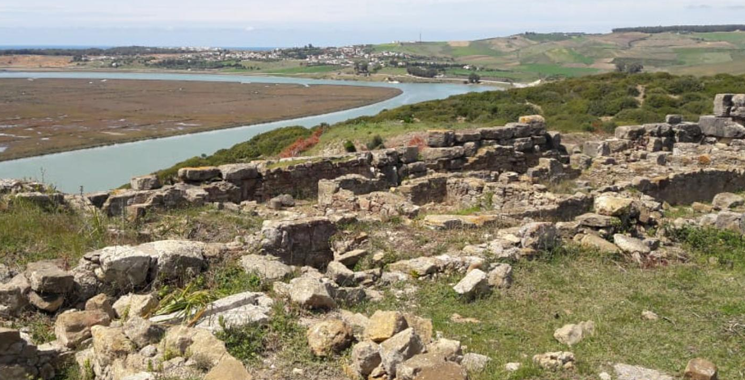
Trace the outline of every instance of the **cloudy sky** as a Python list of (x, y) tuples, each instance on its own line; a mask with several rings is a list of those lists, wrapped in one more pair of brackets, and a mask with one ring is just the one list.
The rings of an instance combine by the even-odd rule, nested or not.
[(547, 32), (558, 31), (606, 32), (615, 27), (651, 25), (710, 24), (745, 23), (745, 0), (412, 0), (122, 0), (0, 0), (0, 45), (96, 45), (219, 46), (296, 46), (311, 43), (322, 46), (418, 39), (420, 31), (424, 40), (467, 40), (507, 35), (527, 31)]

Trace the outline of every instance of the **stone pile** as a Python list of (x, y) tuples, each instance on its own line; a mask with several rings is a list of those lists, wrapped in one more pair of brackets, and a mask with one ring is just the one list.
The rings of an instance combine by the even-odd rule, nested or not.
[[(468, 379), (467, 370), (474, 372), (482, 371), (490, 359), (486, 356), (471, 353), (463, 355), (460, 342), (441, 338), (432, 341), (432, 326), (431, 321), (395, 311), (382, 311), (378, 310), (369, 319), (363, 316), (358, 316), (357, 320), (361, 325), (363, 333), (359, 334), (359, 342), (352, 347), (351, 362), (347, 368), (350, 375), (362, 379), (430, 380), (441, 379)], [(347, 345), (352, 338), (348, 336)]]

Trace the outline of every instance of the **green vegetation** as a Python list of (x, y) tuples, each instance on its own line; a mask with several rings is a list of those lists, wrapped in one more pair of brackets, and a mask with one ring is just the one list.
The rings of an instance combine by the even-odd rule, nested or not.
[(211, 292), (206, 290), (194, 290), (195, 283), (193, 282), (184, 288), (171, 291), (168, 286), (164, 286), (160, 291), (160, 301), (159, 306), (154, 315), (165, 315), (173, 313), (186, 322), (192, 320), (196, 321), (206, 309), (207, 305), (215, 299)]
[(293, 74), (316, 73), (326, 73), (338, 71), (344, 69), (340, 66), (326, 65), (316, 65), (314, 66), (301, 66), (288, 68), (276, 69), (270, 69), (266, 70), (266, 73), (277, 74)]
[[(609, 73), (546, 83), (540, 86), (460, 95), (441, 100), (430, 101), (383, 111), (377, 115), (357, 118), (330, 126), (324, 125), (312, 129), (324, 128), (319, 144), (308, 150), (308, 154), (316, 153), (330, 145), (347, 146), (345, 140), (373, 149), (385, 142), (374, 140), (377, 135), (383, 139), (429, 129), (444, 128), (454, 129), (501, 125), (516, 121), (522, 115), (539, 114), (544, 116), (550, 129), (566, 132), (586, 131), (611, 133), (616, 126), (660, 122), (669, 114), (682, 114), (686, 120), (697, 120), (699, 116), (713, 112), (712, 100), (717, 93), (745, 93), (745, 75), (736, 76), (724, 74), (709, 77), (677, 76), (665, 73), (646, 74)], [(217, 165), (277, 156), (287, 146), (311, 135), (313, 130), (300, 127), (286, 127), (258, 135), (250, 140), (206, 157), (195, 157), (158, 173), (162, 178), (174, 177), (179, 167)]]
[[(642, 269), (621, 259), (568, 247), (532, 261), (523, 261), (513, 265), (515, 282), (511, 288), (471, 302), (465, 302), (454, 293), (452, 286), (460, 276), (417, 282), (418, 293), (396, 297), (388, 296), (382, 303), (359, 305), (355, 311), (370, 313), (378, 309), (410, 312), (432, 319), (435, 331), (442, 331), (446, 338), (459, 340), (472, 352), (486, 355), (492, 358), (484, 373), (471, 376), (474, 380), (489, 379), (594, 379), (600, 371), (610, 371), (609, 363), (624, 363), (657, 369), (673, 374), (680, 374), (691, 357), (705, 357), (718, 364), (721, 378), (743, 379), (741, 359), (745, 353), (742, 340), (745, 335), (745, 309), (736, 302), (745, 283), (728, 268), (680, 264)], [(566, 324), (593, 319), (597, 326), (596, 334), (571, 348), (577, 359), (577, 370), (570, 372), (549, 372), (535, 367), (531, 362), (532, 356), (538, 353), (568, 350), (553, 338), (554, 330)], [(503, 368), (507, 362), (519, 362), (524, 365), (519, 372), (507, 373)], [(456, 313), (465, 318), (476, 318), (480, 323), (457, 323), (450, 318)], [(656, 321), (644, 320), (640, 314), (649, 309), (661, 317)]]
[[(372, 117), (362, 118), (342, 124), (347, 126), (363, 123), (375, 123), (413, 118), (429, 123), (455, 123), (460, 118), (477, 125), (499, 125), (515, 121), (522, 115), (539, 113), (546, 117), (549, 128), (562, 131), (598, 130), (602, 127), (602, 118), (610, 117), (617, 125), (656, 122), (663, 121), (666, 114), (679, 113), (689, 120), (696, 120), (700, 115), (712, 112), (712, 99), (716, 93), (745, 91), (745, 76), (720, 75), (713, 77), (676, 76), (664, 73), (634, 75), (617, 73), (598, 75), (553, 82), (535, 87), (459, 95), (446, 99), (409, 105), (386, 111)], [(341, 126), (337, 125), (330, 128), (331, 132)]]
[(682, 33), (691, 32), (705, 33), (712, 32), (736, 32), (745, 30), (745, 25), (739, 24), (733, 25), (686, 25), (664, 26), (642, 27), (619, 28), (613, 29), (614, 33), (632, 32), (653, 33), (676, 32)]
[[(74, 264), (83, 254), (116, 242), (112, 236), (108, 235), (106, 230), (108, 223), (117, 223), (117, 221), (106, 220), (99, 217), (88, 217), (75, 213), (55, 208), (51, 210), (42, 208), (34, 204), (15, 202), (11, 205), (0, 204), (0, 262), (14, 266), (45, 259), (54, 259), (59, 258), (70, 264)], [(125, 236), (122, 241), (128, 241)]]
[(276, 354), (285, 365), (303, 368), (306, 371), (317, 369), (325, 367), (323, 360), (313, 356), (307, 344), (307, 340), (305, 335), (306, 329), (297, 323), (301, 312), (293, 306), (278, 302), (274, 304), (271, 321), (264, 324), (260, 323), (254, 323), (238, 327), (229, 327), (218, 333), (217, 337), (225, 342), (226, 347), (231, 355), (248, 364), (255, 364), (264, 357), (270, 354)]
[(711, 228), (692, 228), (690, 227), (675, 231), (675, 237), (686, 245), (696, 262), (703, 265), (709, 263), (716, 263), (724, 267), (735, 270), (741, 273), (745, 273), (745, 237), (738, 233), (726, 230), (719, 230)]
[(388, 51), (408, 54), (413, 61), (452, 65), (445, 73), (452, 76), (462, 76), (465, 65), (479, 68), (481, 76), (503, 80), (530, 81), (560, 77), (569, 78), (612, 71), (618, 63), (640, 63), (650, 72), (662, 70), (697, 75), (712, 75), (720, 73), (745, 74), (745, 66), (737, 63), (745, 49), (745, 34), (740, 26), (719, 26), (686, 26), (619, 29), (610, 34), (554, 33), (543, 34), (530, 32), (512, 36), (473, 41), (404, 43), (377, 45), (373, 47), (376, 52)]
[(179, 163), (172, 167), (158, 172), (159, 177), (163, 179), (172, 178), (176, 176), (178, 169), (184, 167), (215, 166), (230, 163), (247, 162), (258, 159), (262, 157), (269, 157), (278, 155), (284, 148), (302, 138), (306, 138), (311, 135), (311, 131), (305, 128), (298, 126), (282, 128), (260, 134), (243, 143), (240, 143), (228, 149), (219, 150), (215, 154), (208, 156), (195, 157)]

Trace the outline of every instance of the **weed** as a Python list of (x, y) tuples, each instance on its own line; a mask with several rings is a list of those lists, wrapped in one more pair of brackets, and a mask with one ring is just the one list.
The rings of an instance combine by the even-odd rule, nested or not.
[(194, 322), (199, 319), (209, 303), (215, 299), (214, 295), (209, 290), (194, 290), (198, 286), (194, 281), (182, 289), (176, 289), (165, 296), (161, 301), (155, 315), (164, 315), (174, 313), (178, 313), (178, 317), (186, 321)]
[(709, 258), (716, 258), (716, 261), (721, 265), (741, 271), (745, 270), (745, 237), (739, 233), (733, 231), (708, 228), (685, 227), (681, 229), (671, 230), (674, 237), (683, 243), (688, 247), (691, 254), (696, 258), (699, 263), (709, 262)]

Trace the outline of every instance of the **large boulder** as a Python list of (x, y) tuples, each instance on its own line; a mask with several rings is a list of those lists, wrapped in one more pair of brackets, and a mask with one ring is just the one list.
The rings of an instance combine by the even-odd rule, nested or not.
[(613, 366), (616, 377), (617, 380), (673, 380), (673, 377), (658, 371), (638, 366), (634, 366), (620, 363)]
[(112, 305), (117, 317), (125, 319), (130, 316), (136, 316), (145, 317), (157, 308), (159, 303), (158, 297), (153, 294), (134, 294), (130, 293), (121, 297)]
[(700, 358), (696, 358), (689, 361), (686, 367), (684, 375), (685, 379), (694, 380), (717, 380), (717, 368), (715, 364), (705, 359)]
[(614, 254), (620, 252), (619, 248), (614, 244), (604, 239), (599, 236), (592, 234), (588, 234), (584, 235), (579, 235), (574, 238), (582, 247), (590, 249), (595, 249), (603, 253), (609, 253)]
[(456, 363), (443, 361), (434, 365), (422, 368), (420, 372), (414, 378), (414, 380), (438, 380), (442, 379), (461, 380), (467, 380), (468, 376), (466, 370)]
[(399, 272), (415, 276), (426, 276), (434, 274), (439, 270), (439, 264), (437, 259), (433, 257), (418, 257), (412, 259), (400, 261), (390, 264), (388, 268), (390, 271)]
[(93, 348), (98, 365), (104, 367), (113, 363), (115, 359), (123, 358), (134, 351), (136, 347), (127, 337), (124, 333), (123, 328), (117, 327), (109, 327), (98, 325), (91, 327), (91, 333), (93, 340)]
[(28, 297), (30, 304), (40, 310), (52, 313), (58, 311), (63, 304), (65, 300), (64, 296), (60, 294), (41, 294), (34, 291), (30, 291)]
[(56, 318), (54, 329), (55, 335), (60, 343), (67, 347), (74, 348), (80, 345), (84, 341), (91, 337), (91, 327), (99, 325), (104, 326), (108, 326), (111, 321), (108, 314), (100, 311), (73, 311), (61, 314)]
[(607, 195), (603, 195), (595, 198), (594, 204), (595, 212), (600, 215), (621, 217), (629, 215), (632, 212), (633, 200), (631, 199)]
[(232, 357), (227, 357), (223, 359), (206, 374), (203, 380), (252, 380), (252, 376), (248, 372), (242, 362)]
[(734, 139), (741, 139), (745, 138), (745, 127), (742, 125), (733, 121), (729, 118), (725, 117), (705, 116), (700, 116), (699, 125), (703, 134), (710, 137)]
[(230, 164), (218, 166), (224, 180), (236, 184), (240, 184), (244, 181), (258, 178), (259, 174), (257, 166), (252, 163), (241, 163), (237, 164)]
[(241, 264), (246, 273), (258, 275), (262, 280), (271, 281), (281, 280), (292, 273), (292, 268), (289, 266), (281, 262), (275, 256), (255, 255), (246, 255), (241, 258)]
[(161, 327), (149, 321), (138, 316), (132, 316), (123, 324), (123, 333), (139, 348), (145, 347), (145, 346), (159, 342), (166, 331)]
[(353, 339), (353, 333), (352, 329), (348, 324), (341, 320), (335, 319), (330, 319), (315, 324), (308, 330), (306, 334), (309, 346), (314, 355), (321, 357), (337, 354), (348, 348), (351, 344)]
[(523, 247), (542, 251), (547, 251), (553, 249), (560, 241), (558, 233), (554, 224), (543, 222), (534, 222), (523, 226), (520, 230), (520, 234), (522, 237), (521, 243)]
[(646, 129), (642, 126), (639, 125), (635, 126), (620, 126), (615, 129), (615, 137), (619, 139), (630, 140), (636, 140), (644, 136)]
[(85, 304), (85, 311), (98, 311), (106, 313), (113, 320), (116, 316), (111, 299), (105, 294), (101, 293), (87, 300)]
[(216, 167), (189, 167), (185, 168), (178, 169), (178, 176), (182, 181), (187, 182), (204, 182), (212, 180), (221, 178), (222, 173), (220, 169)]
[(200, 242), (172, 240), (164, 240), (143, 244), (137, 247), (139, 251), (143, 252), (151, 257), (151, 269), (150, 278), (157, 280), (169, 280), (183, 278), (190, 278), (200, 273), (206, 264), (203, 254), (207, 244)]
[(489, 286), (500, 288), (509, 288), (511, 285), (513, 280), (512, 276), (513, 270), (511, 265), (507, 264), (498, 264), (487, 274)]
[(380, 348), (378, 344), (370, 341), (364, 341), (355, 345), (352, 350), (351, 359), (351, 365), (353, 370), (363, 378), (367, 378), (381, 363)]
[(336, 261), (331, 261), (328, 265), (326, 273), (326, 276), (341, 286), (351, 286), (355, 284), (355, 273), (341, 263)]
[(577, 344), (586, 337), (594, 334), (595, 328), (595, 323), (591, 321), (587, 321), (576, 324), (568, 324), (556, 330), (554, 334), (554, 338), (561, 343), (570, 346)]
[(333, 260), (333, 253), (329, 243), (330, 239), (336, 232), (336, 226), (326, 217), (314, 217), (285, 221), (265, 221), (261, 231), (263, 238), (261, 244), (263, 252), (276, 256), (287, 265), (324, 267)]
[(727, 210), (733, 208), (742, 206), (745, 202), (745, 198), (739, 195), (731, 193), (720, 193), (715, 196), (712, 202), (712, 206), (718, 209), (723, 210)]
[(336, 303), (333, 296), (334, 290), (332, 286), (320, 279), (314, 278), (308, 276), (304, 276), (294, 279), (290, 282), (289, 293), (290, 300), (304, 308), (313, 309), (331, 309), (336, 307)]
[(489, 283), (489, 279), (486, 273), (479, 269), (475, 269), (471, 271), (457, 284), (452, 288), (459, 294), (468, 298), (474, 298), (489, 292), (490, 288)]
[(369, 319), (365, 332), (365, 338), (374, 342), (381, 342), (386, 340), (409, 327), (407, 322), (403, 314), (397, 311), (382, 311), (378, 310)]
[(147, 280), (150, 267), (151, 255), (135, 247), (129, 246), (110, 246), (93, 253), (99, 257), (100, 265), (100, 275), (101, 280), (119, 289), (129, 289), (142, 286)]
[(33, 290), (40, 293), (63, 294), (68, 292), (72, 289), (74, 281), (72, 273), (64, 270), (54, 261), (46, 260), (31, 263), (27, 265), (25, 273), (30, 285)]
[(131, 189), (139, 191), (142, 190), (152, 190), (159, 189), (162, 185), (157, 175), (153, 174), (149, 175), (141, 176), (137, 177), (133, 177), (130, 182)]
[(630, 237), (620, 234), (614, 234), (614, 242), (617, 247), (622, 251), (626, 253), (632, 254), (636, 253), (644, 255), (649, 254), (652, 250), (641, 240), (636, 238)]
[[(398, 380), (420, 380), (429, 379), (433, 380), (446, 379), (450, 380), (467, 379), (466, 371), (455, 363), (445, 361), (443, 357), (435, 353), (418, 354), (398, 365), (395, 378)], [(457, 367), (457, 371), (453, 372), (450, 365)]]
[(238, 327), (252, 323), (264, 323), (269, 321), (273, 300), (263, 293), (253, 292), (245, 292), (236, 294), (214, 301), (207, 306), (196, 324), (196, 327), (212, 331), (220, 331), (225, 327)]
[(424, 346), (419, 337), (417, 336), (412, 328), (408, 328), (380, 344), (380, 354), (383, 367), (388, 374), (395, 374), (398, 365), (410, 358), (424, 351)]
[(427, 143), (428, 147), (436, 147), (436, 148), (453, 146), (455, 139), (455, 132), (451, 130), (429, 130), (427, 137)]
[(165, 352), (170, 351), (176, 353), (180, 356), (190, 353), (192, 358), (198, 358), (207, 362), (210, 366), (214, 366), (220, 363), (225, 358), (231, 357), (226, 348), (225, 344), (217, 338), (208, 330), (177, 325), (168, 329), (161, 343)]
[(18, 274), (8, 282), (0, 285), (0, 317), (8, 318), (17, 316), (29, 303), (28, 294), (31, 288), (29, 282), (23, 274)]

